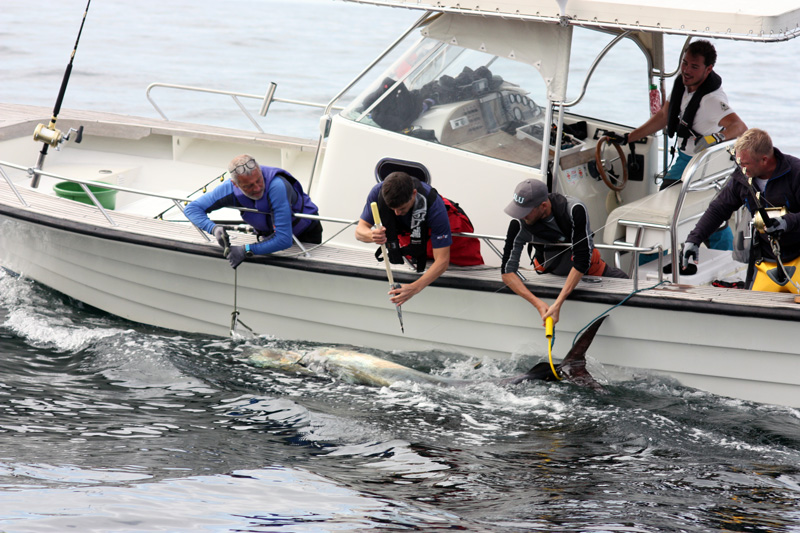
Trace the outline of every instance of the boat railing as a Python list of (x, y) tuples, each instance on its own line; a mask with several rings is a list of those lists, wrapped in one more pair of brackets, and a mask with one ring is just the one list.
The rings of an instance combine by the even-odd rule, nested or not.
[[(638, 278), (639, 254), (657, 254), (657, 268), (659, 284), (663, 282), (663, 248), (660, 243), (650, 247), (639, 246), (623, 241), (616, 241), (612, 244), (593, 243), (594, 248), (613, 251), (615, 256), (615, 266), (620, 269), (621, 257), (621, 253), (631, 253), (632, 257), (631, 262), (633, 267), (633, 271), (631, 275), (634, 290), (638, 292)], [(566, 242), (554, 243), (534, 242), (533, 245), (544, 245), (551, 248), (556, 247), (569, 248), (573, 246), (573, 243)], [(492, 236), (482, 236), (498, 240), (504, 240), (506, 237)], [(472, 236), (475, 234), (466, 234), (454, 233), (453, 236)], [(524, 282), (526, 279), (522, 274), (516, 273)]]
[(321, 156), (323, 147), (324, 140), (328, 135), (332, 119), (331, 114), (331, 110), (336, 109), (335, 104), (341, 98), (370, 72), (372, 68), (390, 54), (399, 44), (405, 40), (407, 36), (431, 16), (436, 16), (430, 11), (425, 11), (421, 16), (402, 33), (343, 88), (331, 99), (325, 107), (323, 113), (320, 126), (320, 133), (311, 170), (308, 185), (310, 190), (317, 172), (317, 166), (321, 160)]
[[(241, 98), (260, 100), (261, 104), (258, 113), (261, 117), (266, 117), (272, 102), (322, 109), (326, 109), (329, 104), (311, 102), (299, 100), (279, 98), (274, 96), (278, 85), (274, 81), (270, 83), (264, 95), (252, 94), (184, 85), (156, 82), (150, 84), (146, 90), (146, 97), (157, 112), (164, 120), (170, 120), (155, 100), (151, 94), (153, 88), (164, 88), (185, 91), (230, 96), (245, 116), (260, 133), (265, 133), (256, 119), (242, 102)], [(338, 111), (344, 107), (336, 107)]]
[[(185, 216), (184, 205), (192, 201), (188, 198), (156, 193), (108, 183), (68, 177), (42, 170), (39, 170), (0, 160), (0, 175), (6, 182), (21, 204), (27, 208), (31, 208), (17, 186), (5, 170), (5, 167), (23, 171), (32, 176), (35, 173), (55, 179), (79, 184), (87, 197), (102, 214), (110, 226), (116, 227), (120, 225), (112, 217), (113, 211), (105, 208), (89, 186), (133, 194), (151, 198), (170, 200)], [(651, 247), (640, 247), (625, 243), (617, 243), (610, 245), (597, 243), (593, 245), (599, 249), (613, 250), (617, 255), (622, 252), (633, 252), (635, 258), (641, 253), (659, 252), (659, 281), (662, 281), (660, 264), (661, 258), (661, 246)], [(452, 236), (481, 239), (497, 256), (502, 258), (502, 252), (492, 241), (504, 242), (507, 237), (469, 232), (455, 232)], [(304, 218), (345, 225), (345, 227), (358, 224), (358, 219), (348, 219), (301, 213), (295, 213), (295, 217)], [(210, 242), (212, 237), (192, 223), (194, 227), (206, 242)], [(302, 244), (295, 239), (295, 243), (300, 247), (304, 255), (309, 256), (308, 252)], [(634, 289), (638, 290), (638, 283), (637, 276), (633, 275)], [(240, 207), (234, 207), (240, 211), (257, 211), (254, 209)], [(570, 246), (570, 243), (560, 243), (557, 245)], [(524, 282), (525, 277), (519, 274)]]
[[(620, 253), (633, 253), (634, 272), (633, 277), (634, 290), (638, 290), (638, 256), (642, 253), (649, 254), (658, 252), (658, 270), (659, 282), (663, 282), (663, 270), (662, 266), (663, 250), (660, 244), (650, 247), (635, 246), (629, 243), (620, 243), (610, 244), (594, 243), (594, 248), (614, 251), (618, 268)], [(453, 232), (451, 236), (456, 237), (477, 238), (487, 245), (500, 259), (503, 253), (492, 241), (505, 242), (507, 236), (501, 236), (468, 232)], [(354, 220), (326, 217), (318, 215), (299, 213), (295, 213), (295, 217), (352, 225), (357, 225), (358, 219)], [(572, 243), (547, 243), (547, 245), (567, 248), (572, 246)], [(525, 276), (518, 272), (517, 275), (526, 282)]]
[[(111, 216), (110, 210), (106, 209), (95, 195), (90, 186), (98, 188), (107, 189), (154, 198), (170, 200), (183, 214), (183, 205), (191, 201), (191, 199), (161, 194), (103, 182), (68, 177), (42, 170), (38, 170), (4, 161), (0, 161), (0, 175), (8, 184), (20, 202), (25, 207), (30, 207), (10, 177), (5, 171), (3, 167), (24, 171), (31, 176), (36, 174), (60, 180), (79, 184), (86, 195), (99, 210), (110, 225), (115, 227), (120, 225)], [(209, 242), (211, 238), (200, 229), (196, 228), (201, 235)]]
[[(730, 150), (734, 143), (734, 139), (711, 146), (695, 156), (688, 164), (682, 175), (681, 187), (671, 221), (670, 228), (671, 259), (673, 265), (678, 265), (680, 261), (678, 242), (678, 224), (680, 220), (687, 193), (722, 188), (733, 171), (735, 167)], [(729, 154), (731, 164), (717, 170), (708, 168), (718, 161), (719, 156), (725, 157), (721, 152)], [(680, 279), (680, 268), (672, 268), (672, 281), (677, 284)]]

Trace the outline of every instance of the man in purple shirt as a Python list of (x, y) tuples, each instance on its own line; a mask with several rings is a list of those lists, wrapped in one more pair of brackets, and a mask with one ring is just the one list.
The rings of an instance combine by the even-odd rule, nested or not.
[(255, 211), (242, 211), (242, 219), (254, 228), (258, 236), (258, 243), (231, 247), (227, 257), (232, 267), (236, 269), (246, 257), (268, 254), (288, 248), (292, 245), (292, 235), (296, 236), (300, 241), (316, 244), (321, 243), (322, 227), (318, 220), (293, 217), (294, 213), (318, 214), (318, 208), (303, 190), (299, 182), (285, 170), (274, 167), (260, 166), (252, 156), (245, 154), (233, 158), (228, 167), (230, 179), (186, 206), (185, 214), (197, 227), (215, 236), (221, 247), (227, 247), (228, 237), (225, 228), (209, 219), (208, 213), (224, 207), (246, 207)]

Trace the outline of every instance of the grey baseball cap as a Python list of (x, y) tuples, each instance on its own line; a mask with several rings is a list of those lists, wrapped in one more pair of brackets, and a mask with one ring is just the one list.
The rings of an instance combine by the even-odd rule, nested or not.
[(514, 218), (521, 219), (528, 215), (532, 209), (536, 208), (548, 199), (548, 190), (546, 185), (543, 181), (532, 179), (527, 179), (517, 185), (514, 194), (513, 199), (505, 209), (505, 213)]

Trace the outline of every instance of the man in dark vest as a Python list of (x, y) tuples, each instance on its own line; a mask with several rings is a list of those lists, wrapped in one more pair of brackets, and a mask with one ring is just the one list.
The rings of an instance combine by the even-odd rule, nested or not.
[(257, 211), (241, 211), (242, 219), (255, 229), (259, 242), (242, 246), (229, 246), (228, 260), (234, 269), (247, 257), (268, 254), (288, 248), (292, 245), (294, 234), (301, 242), (320, 244), (322, 239), (322, 227), (318, 220), (294, 217), (293, 213), (318, 214), (318, 208), (303, 190), (299, 182), (285, 170), (274, 167), (260, 166), (252, 156), (244, 154), (233, 159), (229, 164), (228, 171), (230, 179), (188, 204), (185, 209), (186, 216), (199, 228), (215, 236), (220, 246), (227, 249), (229, 240), (225, 228), (211, 221), (207, 214), (223, 207), (246, 207)]
[[(371, 189), (355, 231), (356, 238), (364, 243), (386, 244), (389, 258), (382, 258), (401, 265), (405, 256), (415, 265), (418, 272), (426, 272), (415, 281), (393, 289), (389, 292), (391, 301), (397, 305), (403, 304), (430, 284), (446, 271), (452, 260), (453, 264), (464, 266), (484, 264), (480, 253), (480, 244), (476, 239), (465, 237), (452, 237), (449, 212), (444, 199), (432, 187), (402, 171), (390, 173), (386, 178)], [(382, 225), (376, 228), (371, 206), (372, 201), (377, 203)], [(432, 265), (425, 271), (430, 249), (433, 261)], [(451, 208), (459, 209), (457, 205), (447, 200)]]
[[(623, 143), (637, 141), (665, 128), (670, 137), (676, 136), (677, 156), (664, 177), (661, 190), (679, 182), (686, 166), (693, 156), (711, 145), (738, 137), (748, 128), (729, 105), (727, 97), (723, 90), (721, 77), (713, 70), (717, 57), (715, 48), (709, 41), (700, 40), (690, 43), (682, 57), (680, 68), (681, 74), (676, 80), (669, 98), (663, 107), (645, 123), (624, 136), (616, 136), (611, 139)], [(732, 233), (728, 227), (724, 232), (718, 232), (711, 236), (710, 248), (732, 250)]]
[[(698, 263), (700, 243), (735, 211), (744, 206), (755, 216), (763, 208), (767, 213), (767, 219), (756, 218), (756, 230), (751, 233), (751, 245), (746, 284), (752, 290), (758, 291), (799, 293), (800, 284), (800, 159), (782, 152), (772, 144), (770, 136), (763, 130), (753, 128), (748, 130), (736, 140), (735, 149), (737, 169), (703, 215), (687, 238), (682, 251), (682, 262), (685, 267), (691, 261)], [(787, 270), (778, 270), (778, 252), (782, 266)]]
[[(533, 305), (542, 317), (543, 326), (547, 317), (552, 317), (555, 323), (559, 321), (560, 308), (585, 274), (597, 276), (628, 278), (624, 272), (606, 263), (593, 245), (593, 236), (586, 207), (576, 198), (548, 192), (547, 186), (542, 180), (528, 179), (518, 184), (511, 202), (504, 211), (513, 218), (508, 228), (501, 267), (502, 280), (512, 291)], [(536, 250), (532, 260), (537, 273), (550, 273), (566, 277), (562, 290), (554, 303), (548, 306), (531, 292), (517, 274), (523, 249), (532, 242)], [(565, 242), (564, 246), (552, 245)]]

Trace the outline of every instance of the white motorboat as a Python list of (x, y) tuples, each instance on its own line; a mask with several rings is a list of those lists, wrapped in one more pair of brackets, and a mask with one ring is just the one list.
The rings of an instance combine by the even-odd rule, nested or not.
[[(585, 277), (566, 304), (557, 331), (568, 340), (598, 316), (610, 311), (590, 354), (604, 365), (672, 375), (683, 384), (734, 398), (800, 407), (800, 351), (792, 335), (800, 320), (800, 307), (793, 294), (759, 293), (714, 286), (711, 281), (739, 276), (745, 266), (732, 260), (730, 253), (704, 250), (697, 274), (665, 273), (675, 251), (733, 167), (726, 142), (696, 155), (684, 173), (683, 187), (659, 192), (657, 176), (666, 159), (660, 135), (635, 144), (635, 155), (603, 140), (606, 131), (629, 132), (632, 128), (571, 112), (585, 93), (595, 68), (620, 41), (633, 41), (642, 54), (643, 79), (664, 90), (677, 65), (666, 65), (664, 35), (734, 39), (753, 42), (784, 41), (799, 34), (800, 8), (783, 1), (760, 6), (740, 0), (689, 7), (689, 2), (554, 0), (489, 1), (473, 6), (448, 0), (356, 0), (360, 3), (421, 10), (419, 20), (324, 107), (319, 139), (307, 140), (273, 134), (75, 110), (58, 111), (56, 128), (49, 109), (0, 103), (0, 256), (3, 267), (95, 307), (133, 321), (183, 331), (225, 335), (244, 324), (259, 335), (402, 350), (436, 349), (493, 357), (546, 352), (544, 333), (536, 313), (501, 282), (499, 253), (509, 220), (502, 211), (517, 182), (530, 177), (546, 180), (552, 190), (579, 197), (587, 205), (604, 258), (631, 272), (630, 280)], [(441, 278), (402, 307), (403, 333), (387, 293), (386, 271), (371, 247), (355, 240), (353, 226), (382, 165), (423, 167), (436, 189), (465, 208), (476, 228), (486, 266), (450, 268)], [(271, 256), (250, 258), (234, 272), (214, 240), (190, 224), (182, 213), (183, 202), (220, 183), (232, 156), (248, 152), (262, 164), (283, 167), (301, 180), (320, 209), (326, 242), (315, 248), (297, 246)], [(585, 77), (570, 80), (573, 43), (585, 38), (602, 43)], [(557, 296), (564, 278), (522, 271), (533, 292), (549, 301)], [(408, 282), (418, 275), (411, 268), (394, 266), (395, 281)], [(639, 253), (663, 251), (669, 255), (639, 267)], [(235, 245), (256, 241), (244, 228), (231, 234)], [(238, 212), (215, 212), (220, 223), (239, 224)], [(277, 97), (270, 90), (260, 103), (263, 114)], [(579, 87), (579, 97), (567, 100), (568, 84)], [(83, 127), (81, 143), (66, 131)], [(182, 90), (222, 92), (203, 88), (177, 87)], [(350, 104), (338, 108), (349, 90)], [(85, 188), (100, 181), (106, 189)]]

